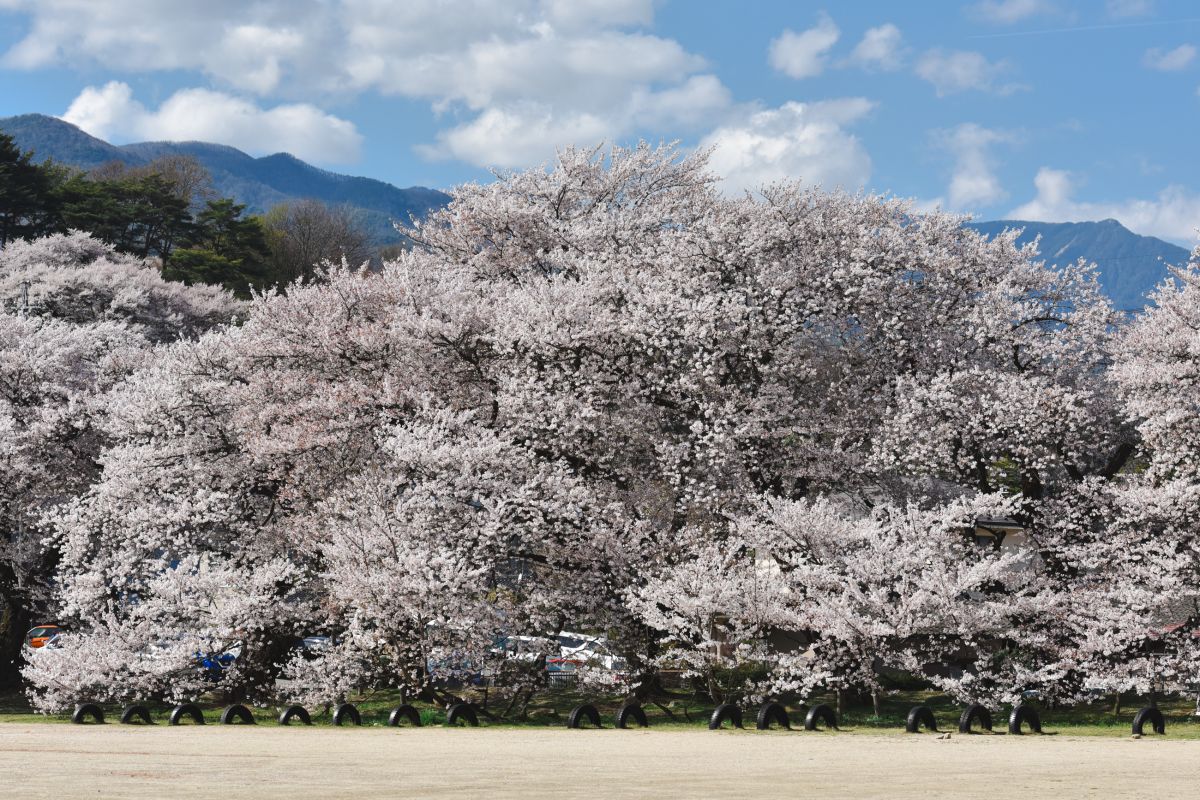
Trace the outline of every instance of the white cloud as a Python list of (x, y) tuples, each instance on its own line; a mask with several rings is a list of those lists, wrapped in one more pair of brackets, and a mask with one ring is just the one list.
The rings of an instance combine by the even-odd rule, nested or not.
[(546, 0), (547, 16), (562, 27), (580, 29), (591, 26), (626, 25), (649, 25), (653, 19), (653, 3), (646, 0)]
[(769, 62), (773, 68), (793, 78), (800, 79), (819, 75), (824, 70), (827, 51), (839, 40), (840, 32), (833, 20), (826, 13), (821, 13), (817, 25), (799, 33), (787, 30), (771, 42), (769, 52)]
[(916, 66), (916, 74), (933, 85), (939, 97), (967, 90), (994, 91), (1000, 94), (1008, 94), (1021, 88), (1014, 84), (997, 84), (999, 77), (1009, 69), (1005, 62), (989, 62), (981, 53), (969, 51), (946, 52), (936, 49), (928, 51), (921, 57)]
[(1106, 9), (1110, 17), (1124, 18), (1151, 15), (1154, 11), (1154, 0), (1107, 0)]
[(212, 70), (218, 77), (238, 86), (260, 94), (270, 93), (280, 85), (284, 77), (284, 62), (301, 51), (305, 42), (304, 36), (297, 31), (288, 29), (276, 29), (263, 25), (247, 25), (231, 26), (222, 38), (213, 48)]
[(1039, 170), (1035, 179), (1036, 197), (1008, 213), (1009, 218), (1055, 222), (1096, 220), (1114, 218), (1131, 230), (1144, 235), (1160, 236), (1182, 242), (1195, 243), (1200, 225), (1200, 197), (1177, 185), (1168, 186), (1153, 199), (1131, 199), (1115, 202), (1088, 202), (1074, 200), (1075, 182), (1071, 174), (1065, 171), (1044, 167)]
[(30, 69), (66, 64), (81, 66), (96, 64), (112, 69), (135, 72), (158, 70), (200, 70), (218, 80), (238, 88), (264, 93), (278, 88), (286, 74), (295, 72), (296, 62), (307, 60), (324, 21), (297, 3), (256, 3), (250, 6), (237, 0), (207, 0), (203, 3), (168, 0), (40, 0), (24, 3), (22, 10), (31, 17), (30, 31), (0, 59), (5, 66)]
[(640, 89), (634, 92), (630, 104), (630, 124), (662, 129), (680, 125), (695, 128), (709, 123), (732, 105), (732, 97), (728, 89), (713, 75), (697, 75), (681, 85), (659, 91)]
[(553, 152), (545, 143), (597, 143), (612, 137), (614, 131), (606, 119), (588, 113), (557, 114), (548, 105), (526, 104), (486, 110), (470, 122), (439, 133), (437, 145), (421, 147), (420, 151), (429, 158), (451, 157), (481, 166), (514, 167), (535, 164), (548, 158)]
[(430, 159), (455, 158), (478, 166), (512, 168), (544, 162), (554, 155), (556, 148), (571, 144), (591, 144), (618, 139), (638, 127), (700, 127), (730, 107), (732, 101), (728, 90), (714, 75), (698, 75), (679, 86), (657, 92), (641, 89), (633, 93), (624, 109), (617, 113), (600, 115), (583, 112), (560, 112), (550, 105), (541, 103), (512, 103), (486, 109), (472, 120), (439, 133), (437, 143), (420, 147), (420, 153)]
[(788, 102), (777, 108), (756, 111), (743, 121), (730, 123), (715, 130), (702, 141), (701, 147), (713, 147), (711, 167), (723, 180), (723, 190), (735, 194), (786, 179), (799, 179), (810, 185), (819, 184), (829, 188), (840, 186), (852, 190), (862, 187), (870, 177), (871, 159), (858, 139), (845, 128), (859, 121), (871, 111), (875, 104), (863, 98), (848, 98), (814, 103)]
[(900, 29), (893, 24), (887, 23), (867, 30), (848, 58), (849, 63), (870, 69), (895, 70), (901, 68), (904, 55), (903, 38)]
[(1046, 0), (984, 0), (971, 7), (972, 14), (993, 23), (1002, 24), (1014, 24), (1030, 17), (1056, 11), (1054, 5)]
[[(673, 40), (640, 29), (653, 23), (656, 0), (364, 0), (205, 0), (27, 0), (21, 7), (29, 19), (29, 34), (2, 56), (7, 66), (30, 69), (61, 65), (132, 72), (199, 71), (232, 96), (249, 93), (279, 101), (342, 102), (368, 91), (429, 101), (446, 126), (422, 152), (440, 156), (462, 154), (474, 163), (504, 165), (519, 157), (547, 158), (572, 135), (613, 137), (627, 134), (634, 122), (655, 126), (648, 134), (683, 135), (714, 125), (728, 104), (727, 94), (701, 58)], [(698, 106), (679, 102), (682, 96), (697, 100)], [(660, 100), (657, 110), (646, 109), (650, 100)], [(508, 139), (488, 138), (503, 131)]]
[(935, 132), (935, 142), (953, 155), (954, 166), (947, 192), (949, 208), (959, 211), (969, 211), (998, 202), (1007, 196), (994, 171), (994, 160), (990, 151), (994, 145), (1013, 141), (1014, 137), (1009, 133), (986, 128), (974, 123), (963, 123), (952, 129)]
[(161, 104), (157, 110), (151, 110), (135, 99), (129, 84), (113, 81), (101, 87), (86, 87), (72, 103), (62, 118), (97, 137), (119, 141), (142, 140), (197, 140), (221, 142), (258, 154), (287, 151), (303, 159), (329, 164), (354, 162), (358, 156), (362, 138), (351, 122), (327, 114), (308, 104), (287, 104), (265, 109), (233, 96), (205, 89), (186, 89), (178, 91)]
[(1184, 69), (1192, 63), (1197, 54), (1197, 48), (1189, 44), (1184, 44), (1168, 51), (1164, 51), (1158, 48), (1152, 48), (1146, 51), (1143, 58), (1143, 64), (1150, 68), (1162, 71), (1176, 71)]

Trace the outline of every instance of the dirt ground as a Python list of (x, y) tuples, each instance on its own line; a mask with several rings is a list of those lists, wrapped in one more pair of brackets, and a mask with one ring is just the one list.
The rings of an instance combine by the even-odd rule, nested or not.
[(0, 796), (28, 798), (293, 798), (297, 797), (636, 798), (816, 797), (827, 798), (1031, 798), (1122, 797), (1193, 798), (1200, 796), (1200, 741), (1176, 741), (1166, 738), (959, 735), (941, 741), (932, 736), (694, 730), (414, 729), (253, 728), (249, 727), (136, 727), (5, 724), (0, 729)]

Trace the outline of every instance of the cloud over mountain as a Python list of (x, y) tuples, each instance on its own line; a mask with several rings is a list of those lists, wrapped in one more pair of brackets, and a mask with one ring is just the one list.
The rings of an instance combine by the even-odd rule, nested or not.
[[(119, 134), (117, 108), (128, 110), (136, 136), (159, 130), (179, 131), (182, 117), (195, 113), (199, 124), (220, 120), (242, 125), (237, 144), (253, 150), (252, 131), (289, 132), (288, 122), (304, 119), (318, 127), (320, 144), (341, 159), (352, 155), (357, 146), (353, 130), (310, 104), (325, 98), (332, 103), (369, 92), (429, 101), (446, 124), (424, 152), (457, 157), (478, 165), (510, 165), (551, 157), (566, 135), (589, 141), (622, 137), (651, 117), (673, 136), (696, 130), (694, 107), (674, 101), (680, 92), (697, 94), (705, 107), (728, 105), (727, 93), (702, 59), (675, 40), (638, 30), (654, 21), (654, 0), (469, 0), (451, 5), (433, 0), (394, 3), (377, 0), (262, 0), (253, 4), (224, 0), (198, 4), (176, 0), (48, 0), (20, 4), (31, 20), (29, 32), (2, 56), (5, 66), (30, 69), (59, 65), (94, 65), (125, 72), (195, 70), (212, 78), (216, 90), (186, 90), (148, 111), (120, 88), (96, 87), (78, 99), (69, 117), (83, 126), (105, 124), (104, 133)], [(305, 101), (259, 109), (246, 95)], [(284, 145), (301, 153), (304, 142)]]
[(204, 89), (187, 89), (174, 93), (155, 110), (148, 109), (134, 98), (131, 87), (123, 82), (111, 81), (103, 87), (86, 87), (63, 114), (64, 119), (98, 138), (122, 140), (205, 140), (218, 141), (254, 153), (270, 153), (285, 150), (305, 159), (327, 164), (353, 163), (357, 159), (362, 139), (353, 123), (325, 113), (310, 104), (286, 104), (264, 109), (248, 101), (220, 92)]

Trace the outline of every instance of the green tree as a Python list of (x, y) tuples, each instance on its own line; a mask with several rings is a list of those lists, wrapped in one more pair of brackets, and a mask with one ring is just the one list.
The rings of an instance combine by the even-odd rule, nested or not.
[(167, 262), (163, 272), (164, 277), (189, 284), (204, 283), (221, 285), (243, 298), (249, 296), (251, 289), (263, 289), (276, 281), (269, 265), (269, 250), (260, 218), (244, 216), (246, 206), (227, 198), (209, 201), (195, 219), (187, 246), (177, 249)]
[(0, 133), (0, 249), (14, 238), (32, 238), (54, 230), (56, 221), (56, 208), (51, 176), (47, 169), (34, 163), (31, 151), (20, 151), (11, 135)]
[(188, 204), (171, 181), (156, 173), (139, 174), (107, 180), (97, 180), (83, 173), (76, 173), (65, 179), (58, 190), (61, 200), (61, 228), (86, 231), (111, 244), (119, 250), (144, 258), (155, 256), (167, 259), (180, 241), (189, 235), (192, 225)]

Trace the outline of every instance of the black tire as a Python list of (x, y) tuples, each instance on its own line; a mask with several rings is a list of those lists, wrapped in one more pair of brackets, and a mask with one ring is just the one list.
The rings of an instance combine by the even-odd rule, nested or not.
[(965, 709), (960, 717), (958, 728), (959, 732), (964, 734), (971, 733), (972, 724), (977, 720), (981, 728), (990, 732), (993, 728), (993, 723), (990, 711), (980, 704), (972, 704)]
[(627, 729), (631, 718), (638, 726), (644, 728), (648, 727), (648, 721), (645, 712), (639, 704), (630, 702), (623, 705), (619, 708), (615, 717), (615, 727), (619, 729)]
[(332, 724), (336, 726), (341, 726), (348, 720), (353, 726), (361, 726), (362, 722), (360, 713), (354, 705), (348, 703), (344, 703), (336, 706), (332, 719)]
[(1028, 706), (1018, 705), (1011, 712), (1008, 725), (1008, 733), (1012, 735), (1022, 735), (1022, 725), (1027, 723), (1031, 732), (1041, 734), (1042, 730), (1039, 716), (1036, 710)]
[(811, 731), (820, 730), (818, 723), (823, 722), (827, 728), (837, 730), (837, 719), (834, 710), (829, 706), (824, 704), (820, 704), (811, 708), (805, 719), (804, 728), (807, 731)]
[(139, 721), (147, 725), (152, 724), (152, 719), (149, 710), (146, 706), (136, 704), (125, 707), (122, 712), (120, 719), (120, 724), (134, 724)]
[(286, 708), (280, 715), (278, 721), (279, 725), (289, 725), (292, 719), (298, 719), (305, 725), (312, 725), (311, 717), (304, 707), (297, 705), (293, 705)]
[(87, 718), (91, 718), (96, 724), (104, 724), (104, 713), (99, 705), (91, 703), (85, 703), (77, 706), (71, 718), (73, 723), (78, 724), (85, 724)]
[(583, 721), (586, 719), (593, 727), (598, 728), (602, 727), (600, 715), (597, 709), (593, 705), (585, 704), (573, 709), (568, 716), (567, 727), (573, 729), (578, 729), (583, 727)]
[(1151, 723), (1153, 732), (1160, 735), (1165, 735), (1165, 719), (1161, 711), (1154, 707), (1146, 707), (1138, 711), (1134, 718), (1132, 725), (1132, 734), (1142, 736), (1144, 732), (1144, 726), (1147, 722)]
[(461, 720), (471, 727), (479, 727), (478, 717), (474, 709), (470, 704), (460, 703), (450, 707), (447, 714), (447, 724), (452, 726), (457, 724)]
[(409, 704), (403, 704), (392, 710), (389, 716), (387, 724), (391, 727), (396, 727), (400, 725), (402, 721), (407, 720), (412, 726), (417, 727), (421, 726), (420, 716), (418, 710), (413, 706)]
[(790, 721), (786, 709), (780, 703), (774, 702), (766, 702), (761, 706), (757, 715), (756, 726), (757, 730), (769, 730), (773, 724), (777, 724), (782, 728), (790, 730)]
[(743, 713), (741, 709), (734, 704), (726, 703), (718, 706), (712, 713), (708, 726), (709, 730), (717, 730), (721, 728), (726, 720), (729, 720), (734, 728), (743, 729)]
[(252, 725), (256, 723), (251, 712), (246, 706), (239, 704), (235, 704), (227, 707), (223, 712), (220, 718), (220, 724), (225, 725), (235, 724), (239, 722), (243, 724)]
[(918, 706), (911, 709), (906, 720), (906, 733), (919, 733), (922, 725), (929, 731), (933, 732), (937, 732), (936, 719), (934, 714), (930, 708), (926, 706)]
[(184, 717), (190, 718), (197, 725), (202, 725), (206, 723), (199, 706), (189, 703), (177, 705), (172, 711), (169, 718), (169, 725), (179, 725)]

